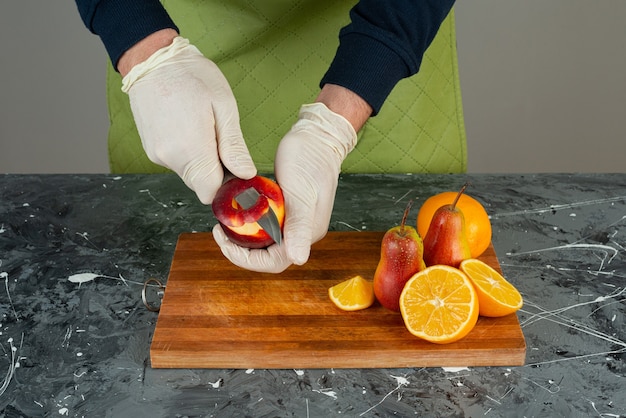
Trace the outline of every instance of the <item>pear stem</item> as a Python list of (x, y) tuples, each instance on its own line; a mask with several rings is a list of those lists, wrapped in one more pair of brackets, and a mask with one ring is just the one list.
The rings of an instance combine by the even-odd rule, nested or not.
[(413, 202), (412, 198), (408, 203), (405, 209), (400, 226), (400, 231), (403, 235), (404, 232), (404, 229), (408, 215), (412, 206)]
[(461, 196), (470, 184), (469, 182), (466, 182), (462, 187), (457, 195), (455, 199), (451, 205), (451, 208), (455, 208), (456, 205)]

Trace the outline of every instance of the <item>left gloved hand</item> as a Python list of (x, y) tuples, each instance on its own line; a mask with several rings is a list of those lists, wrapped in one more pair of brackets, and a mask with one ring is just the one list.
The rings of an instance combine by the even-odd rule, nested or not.
[(302, 265), (308, 260), (311, 245), (324, 237), (328, 230), (341, 166), (343, 161), (356, 144), (357, 135), (352, 125), (343, 117), (331, 111), (322, 102), (302, 106), (298, 120), (282, 140), (278, 148), (275, 161), (275, 175), (285, 197), (286, 220), (283, 230), (284, 240), (281, 246), (275, 244), (263, 250), (254, 250), (240, 247), (228, 241), (218, 223), (213, 230), (214, 238), (227, 258), (236, 265), (250, 270), (277, 273), (283, 271), (292, 264)]

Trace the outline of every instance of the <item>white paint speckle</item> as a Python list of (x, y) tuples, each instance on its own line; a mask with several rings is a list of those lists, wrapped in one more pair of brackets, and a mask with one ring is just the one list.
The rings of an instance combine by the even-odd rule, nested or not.
[[(367, 414), (381, 404), (390, 396), (395, 392), (399, 390), (403, 386), (409, 385), (409, 381), (405, 377), (397, 376), (390, 375), (390, 377), (394, 378), (398, 384), (397, 387), (390, 392), (385, 395), (380, 401), (365, 411), (359, 414), (359, 416), (363, 416)], [(402, 398), (400, 392), (398, 395), (398, 399)]]
[(453, 373), (457, 373), (465, 370), (469, 371), (469, 368), (467, 367), (443, 367), (443, 370), (446, 372)]
[(58, 411), (60, 415), (62, 415), (69, 416), (69, 412), (68, 408), (64, 408), (66, 407), (59, 409), (59, 411)]
[(408, 385), (409, 384), (409, 380), (407, 378), (400, 376), (398, 376), (390, 375), (390, 377), (394, 378), (398, 384), (398, 386), (404, 385)]
[(248, 369), (244, 372), (247, 374), (253, 374), (254, 370), (255, 369)]
[(313, 392), (319, 393), (330, 397), (336, 400), (337, 398), (338, 400), (337, 394), (336, 392), (329, 388), (327, 388), (325, 389), (313, 390)]
[(212, 383), (210, 381), (209, 384), (210, 386), (215, 389), (219, 388), (222, 384), (223, 383), (223, 379), (221, 378), (220, 377), (217, 381)]
[(298, 370), (294, 369), (294, 373), (295, 371), (296, 375), (301, 376), (305, 375), (304, 374), (304, 370)]
[(68, 280), (73, 283), (83, 283), (92, 281), (96, 278), (101, 276), (100, 275), (93, 273), (78, 273), (80, 274), (75, 274), (68, 277)]
[(144, 283), (126, 280), (121, 274), (117, 277), (109, 276), (101, 274), (87, 272), (85, 273), (80, 273), (72, 275), (67, 278), (70, 282), (79, 284), (79, 287), (83, 283), (89, 282), (95, 280), (96, 278), (111, 279), (121, 281), (124, 285), (128, 286), (128, 283), (140, 284), (143, 285)]

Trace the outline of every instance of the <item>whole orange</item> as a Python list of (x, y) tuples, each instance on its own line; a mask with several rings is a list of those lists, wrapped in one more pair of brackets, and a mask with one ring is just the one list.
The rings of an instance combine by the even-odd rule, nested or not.
[[(462, 194), (456, 206), (464, 214), (466, 234), (472, 258), (476, 258), (484, 252), (490, 245), (492, 234), (492, 229), (488, 214), (481, 203), (467, 194)], [(458, 193), (454, 190), (437, 194), (430, 197), (424, 202), (419, 211), (417, 217), (417, 229), (420, 236), (425, 237), (431, 222), (432, 217), (438, 208), (445, 205), (452, 204)]]

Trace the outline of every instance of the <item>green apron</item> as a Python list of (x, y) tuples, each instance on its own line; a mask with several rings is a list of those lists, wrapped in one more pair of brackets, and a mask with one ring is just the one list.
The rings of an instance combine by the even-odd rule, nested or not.
[[(339, 30), (349, 22), (349, 11), (355, 1), (321, 0), (237, 0), (194, 1), (190, 0), (164, 0), (163, 4), (179, 27), (181, 34), (218, 65), (228, 80), (237, 100), (243, 134), (259, 173), (272, 173), (275, 152), (280, 140), (296, 120), (300, 105), (313, 102), (319, 91), (319, 82), (333, 58), (337, 47)], [(419, 73), (398, 83), (377, 115), (369, 120), (359, 133), (358, 145), (344, 161), (342, 171), (348, 173), (457, 173), (466, 171), (466, 141), (458, 69), (453, 10), (444, 22), (424, 57)], [(149, 161), (143, 150), (130, 108), (128, 96), (121, 91), (121, 78), (110, 65), (107, 72), (107, 97), (110, 121), (109, 140), (109, 160), (112, 173), (154, 173), (168, 170)]]

